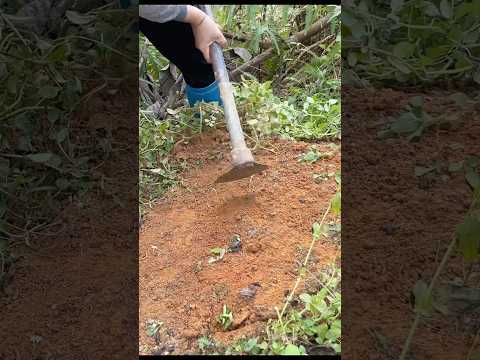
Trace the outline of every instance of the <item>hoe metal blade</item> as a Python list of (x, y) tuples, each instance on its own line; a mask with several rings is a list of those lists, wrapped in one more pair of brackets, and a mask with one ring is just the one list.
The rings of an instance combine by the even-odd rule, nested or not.
[(230, 182), (242, 179), (247, 178), (255, 174), (261, 173), (263, 171), (268, 168), (266, 165), (255, 163), (248, 163), (234, 167), (229, 171), (218, 178), (214, 183), (221, 183)]

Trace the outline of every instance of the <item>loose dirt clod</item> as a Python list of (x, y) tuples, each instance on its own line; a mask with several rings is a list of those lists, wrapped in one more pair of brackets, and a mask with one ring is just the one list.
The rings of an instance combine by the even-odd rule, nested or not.
[(252, 299), (256, 294), (257, 290), (261, 287), (258, 283), (254, 283), (247, 286), (247, 287), (240, 290), (240, 296), (246, 299)]
[[(231, 183), (211, 185), (228, 164), (228, 159), (213, 160), (201, 165), (193, 165), (212, 151), (229, 152), (228, 145), (216, 143), (212, 134), (203, 134), (195, 144), (178, 153), (192, 166), (184, 176), (185, 189), (178, 188), (171, 192), (148, 215), (140, 235), (140, 319), (159, 318), (169, 327), (177, 330), (175, 354), (182, 354), (195, 349), (194, 333), (188, 333), (186, 338), (184, 331), (193, 328), (198, 329), (198, 337), (208, 334), (215, 340), (228, 344), (244, 335), (253, 335), (261, 328), (275, 306), (281, 306), (283, 301), (283, 289), (292, 287), (296, 277), (295, 251), (297, 244), (307, 248), (311, 241), (311, 225), (319, 220), (338, 188), (333, 177), (319, 184), (313, 181), (312, 173), (319, 173), (329, 164), (333, 171), (340, 170), (340, 152), (335, 152), (334, 158), (318, 160), (315, 164), (298, 163), (298, 156), (308, 151), (310, 145), (279, 140), (271, 142), (276, 154), (266, 151), (255, 154), (256, 160), (270, 167), (261, 175), (255, 175), (250, 183), (248, 179)], [(221, 261), (205, 265), (199, 272), (195, 265), (200, 261), (206, 263), (212, 249), (223, 245), (234, 234), (239, 234), (245, 245), (239, 252), (227, 252)], [(317, 242), (312, 252), (318, 259), (319, 266), (329, 263), (339, 255), (339, 247), (326, 239)], [(224, 332), (215, 322), (225, 303), (232, 312), (235, 322), (239, 321), (238, 329)], [(256, 282), (262, 286), (248, 302), (239, 293), (243, 289)], [(149, 345), (151, 341), (140, 327), (140, 345)], [(197, 305), (188, 314), (183, 312), (179, 303)], [(151, 244), (156, 244), (160, 255), (152, 256)], [(317, 144), (320, 152), (330, 148), (325, 144)], [(263, 312), (252, 311), (257, 306), (262, 306)], [(223, 284), (228, 291), (222, 291), (217, 284)], [(299, 204), (298, 198), (306, 199), (305, 204)], [(276, 212), (275, 218), (267, 215), (272, 211)], [(249, 191), (252, 189), (266, 189), (263, 191)], [(293, 203), (300, 205), (293, 209)], [(241, 221), (235, 220), (240, 215)]]

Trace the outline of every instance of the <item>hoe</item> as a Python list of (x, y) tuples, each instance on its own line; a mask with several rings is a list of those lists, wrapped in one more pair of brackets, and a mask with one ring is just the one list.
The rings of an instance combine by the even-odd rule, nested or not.
[[(210, 47), (210, 56), (212, 60), (212, 64), (216, 79), (219, 85), (220, 95), (223, 103), (225, 116), (232, 149), (231, 154), (232, 169), (218, 178), (214, 183), (222, 183), (234, 181), (249, 177), (253, 175), (261, 172), (267, 168), (267, 166), (255, 162), (251, 151), (247, 146), (244, 137), (233, 95), (233, 91), (225, 64), (221, 48), (217, 43), (213, 43)], [(209, 5), (201, 5), (204, 12), (213, 19), (213, 14)]]

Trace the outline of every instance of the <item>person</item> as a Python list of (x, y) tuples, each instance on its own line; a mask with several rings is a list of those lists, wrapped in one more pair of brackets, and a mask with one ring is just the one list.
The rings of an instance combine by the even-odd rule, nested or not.
[(209, 48), (213, 42), (217, 42), (222, 48), (226, 46), (227, 42), (217, 23), (204, 12), (195, 6), (183, 5), (139, 5), (139, 29), (161, 54), (177, 67), (182, 73), (186, 84), (185, 93), (190, 106), (194, 106), (197, 101), (222, 103), (218, 86), (211, 63)]

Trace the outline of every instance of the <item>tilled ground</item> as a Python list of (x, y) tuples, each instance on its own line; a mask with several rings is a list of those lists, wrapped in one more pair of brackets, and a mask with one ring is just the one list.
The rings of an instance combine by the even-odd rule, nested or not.
[(72, 131), (83, 146), (95, 146), (97, 128), (110, 127), (115, 144), (109, 157), (104, 160), (91, 159), (97, 176), (105, 179), (102, 188), (94, 188), (83, 196), (63, 202), (57, 218), (49, 227), (31, 233), (30, 239), (31, 247), (27, 247), (22, 241), (15, 242), (12, 252), (19, 258), (11, 272), (12, 278), (0, 294), (0, 335), (0, 360), (55, 358), (68, 360), (85, 359), (128, 359), (136, 355), (136, 331), (132, 333), (131, 328), (136, 329), (138, 301), (138, 263), (137, 259), (138, 231), (137, 215), (138, 209), (138, 188), (136, 179), (138, 172), (138, 142), (134, 135), (138, 125), (131, 121), (137, 114), (138, 104), (130, 100), (133, 93), (123, 90), (112, 96), (103, 94), (92, 97), (72, 124)]
[[(297, 260), (303, 260), (312, 238), (311, 225), (320, 220), (337, 188), (334, 177), (317, 184), (313, 179), (313, 174), (334, 173), (340, 169), (340, 150), (331, 144), (316, 144), (320, 152), (331, 152), (333, 156), (310, 164), (298, 161), (299, 156), (309, 150), (309, 144), (276, 140), (269, 145), (276, 153), (264, 150), (256, 153), (256, 161), (270, 166), (265, 172), (252, 178), (224, 184), (213, 184), (216, 178), (229, 169), (229, 161), (221, 155), (228, 154), (225, 132), (218, 130), (198, 137), (191, 144), (175, 149), (175, 158), (187, 160), (191, 166), (183, 181), (185, 188), (177, 188), (149, 212), (140, 234), (140, 352), (146, 353), (155, 352), (181, 354), (196, 352), (197, 338), (203, 335), (211, 336), (217, 341), (228, 344), (244, 335), (254, 335), (263, 329), (268, 318), (275, 318), (274, 306), (283, 304), (285, 292), (291, 288), (297, 275)], [(332, 263), (339, 255), (339, 244), (329, 239), (322, 239), (316, 243), (313, 253), (314, 266), (321, 267)], [(234, 234), (240, 235), (242, 246), (239, 252), (226, 253), (223, 260), (209, 264), (210, 248), (227, 247)], [(223, 331), (215, 321), (225, 303), (234, 313), (233, 330)], [(150, 320), (164, 323), (156, 340), (146, 334), (146, 323)], [(249, 300), (240, 296), (240, 290), (254, 283), (260, 284), (255, 296)], [(326, 220), (334, 220), (330, 215)]]
[[(342, 96), (342, 191), (345, 195), (342, 211), (342, 305), (344, 312), (342, 319), (344, 344), (342, 356), (346, 359), (397, 359), (413, 320), (411, 292), (416, 281), (420, 279), (430, 281), (451, 239), (456, 226), (463, 219), (472, 199), (472, 192), (466, 182), (463, 171), (449, 174), (443, 166), (444, 176), (414, 176), (414, 166), (429, 166), (437, 160), (445, 164), (460, 161), (471, 155), (480, 156), (480, 125), (478, 107), (463, 113), (445, 93), (425, 93), (425, 110), (434, 115), (451, 115), (452, 125), (450, 129), (433, 128), (425, 132), (418, 142), (409, 142), (404, 138), (379, 140), (376, 136), (387, 116), (398, 114), (416, 93), (405, 93), (388, 89), (368, 91), (344, 88)], [(412, 346), (412, 359), (465, 359), (472, 342), (472, 332), (466, 328), (460, 319), (435, 313), (432, 318), (422, 322), (415, 335)], [(439, 283), (443, 283), (462, 276), (462, 261), (458, 255), (451, 259)]]

